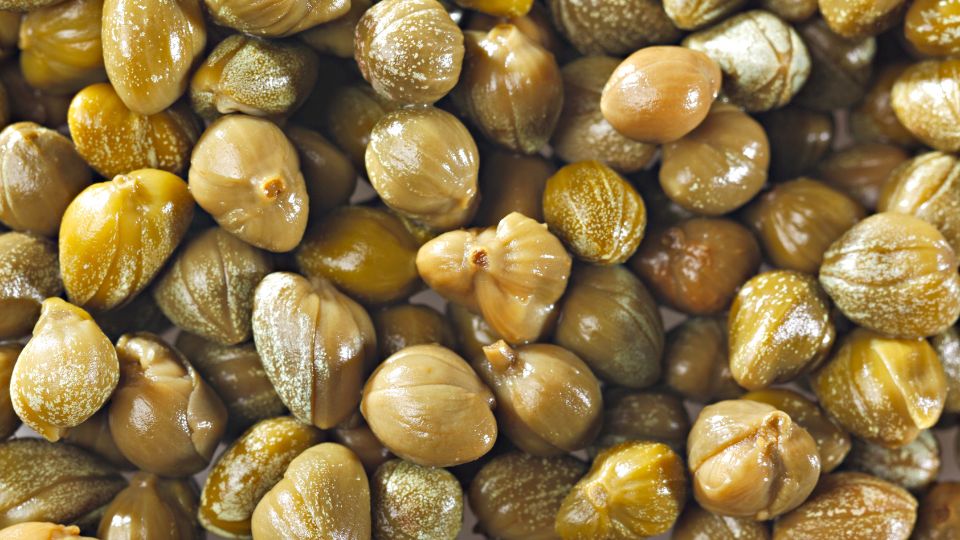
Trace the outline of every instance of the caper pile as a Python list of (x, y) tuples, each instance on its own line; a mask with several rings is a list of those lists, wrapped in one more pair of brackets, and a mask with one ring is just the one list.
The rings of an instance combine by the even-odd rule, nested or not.
[(453, 540), (482, 535), (493, 540), (626, 540), (670, 534), (676, 539), (960, 540), (960, 483), (942, 472), (959, 458), (940, 448), (960, 411), (960, 0), (0, 0), (0, 540), (352, 539)]

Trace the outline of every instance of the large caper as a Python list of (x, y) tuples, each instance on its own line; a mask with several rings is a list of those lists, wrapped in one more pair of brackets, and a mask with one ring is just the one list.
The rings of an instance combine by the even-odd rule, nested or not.
[(927, 152), (903, 163), (891, 172), (880, 194), (877, 209), (880, 212), (890, 211), (914, 215), (936, 226), (950, 244), (955, 253), (960, 252), (960, 161), (955, 156), (938, 152)]

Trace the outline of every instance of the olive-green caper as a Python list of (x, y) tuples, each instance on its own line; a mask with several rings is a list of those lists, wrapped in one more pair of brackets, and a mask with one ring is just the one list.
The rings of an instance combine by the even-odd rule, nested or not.
[(882, 189), (892, 171), (908, 159), (908, 154), (900, 147), (889, 144), (868, 142), (857, 144), (827, 155), (817, 167), (816, 176), (832, 187), (845, 193), (869, 210), (876, 210)]
[(947, 386), (947, 396), (944, 408), (945, 412), (960, 413), (960, 334), (955, 326), (953, 326), (931, 338), (930, 343), (935, 350), (945, 374)]
[(960, 530), (960, 482), (937, 482), (920, 501), (918, 517), (914, 531), (914, 537), (918, 540), (955, 540), (957, 531)]
[(623, 55), (653, 44), (663, 44), (676, 42), (682, 34), (665, 13), (663, 5), (655, 0), (610, 0), (585, 2), (577, 0), (548, 0), (547, 4), (557, 28), (580, 53), (587, 54), (598, 54)]
[(385, 358), (409, 346), (436, 343), (451, 349), (457, 349), (457, 338), (449, 321), (433, 308), (425, 305), (413, 304), (402, 304), (384, 308), (373, 313), (372, 317), (377, 336), (379, 356)]
[(768, 112), (759, 117), (769, 141), (771, 157), (770, 162), (770, 177), (774, 180), (783, 180), (792, 179), (809, 172), (816, 166), (831, 147), (834, 135), (834, 124), (832, 116), (828, 113), (810, 110), (794, 106), (790, 106)]
[(873, 59), (876, 52), (876, 40), (872, 37), (852, 39), (845, 38), (834, 33), (822, 18), (817, 17), (798, 26), (797, 31), (802, 38), (811, 57), (811, 70), (806, 82), (796, 98), (798, 104), (817, 110), (826, 111), (849, 107), (859, 101), (866, 93), (871, 76)]
[(291, 124), (285, 130), (286, 135), (296, 149), (299, 158), (301, 171), (304, 177), (310, 206), (309, 215), (313, 220), (348, 202), (357, 185), (357, 172), (348, 157), (317, 132)]
[(691, 317), (667, 333), (664, 368), (666, 386), (688, 399), (701, 403), (736, 398), (745, 391), (732, 378), (728, 356), (726, 321), (722, 317)]
[(517, 212), (539, 222), (544, 222), (542, 200), (547, 180), (556, 172), (556, 167), (549, 161), (539, 156), (527, 156), (496, 149), (484, 154), (479, 179), (479, 189), (482, 195), (474, 221), (475, 225), (486, 227), (493, 226), (510, 213)]
[(334, 92), (325, 111), (325, 126), (334, 142), (348, 155), (356, 167), (363, 169), (365, 160), (365, 152), (371, 138), (372, 130), (381, 118), (398, 107), (398, 105), (379, 95), (367, 84), (361, 82), (343, 86)]
[(62, 290), (56, 247), (51, 242), (29, 234), (14, 232), (0, 233), (0, 339), (21, 337), (28, 333), (37, 321), (41, 310), (41, 304), (46, 298), (58, 296)]
[(877, 444), (855, 439), (851, 450), (844, 463), (845, 468), (870, 474), (914, 492), (920, 492), (936, 479), (941, 467), (940, 448), (936, 438), (929, 430), (924, 430), (913, 442), (897, 448), (890, 448)]
[(373, 4), (373, 0), (350, 0), (349, 11), (345, 14), (327, 22), (312, 27), (298, 34), (297, 37), (318, 52), (344, 58), (354, 58), (354, 39), (356, 26), (363, 15)]
[(107, 75), (104, 68), (104, 56), (101, 44), (101, 22), (103, 15), (104, 0), (71, 0), (31, 11), (24, 16), (20, 25), (18, 45), (21, 51), (19, 59), (22, 72), (26, 80), (30, 85), (43, 91), (59, 94), (72, 94), (90, 84), (107, 80)]
[(165, 479), (151, 473), (138, 472), (132, 477), (129, 486), (119, 493), (105, 509), (97, 531), (97, 536), (102, 540), (160, 540), (168, 538), (177, 538), (181, 540), (202, 540), (202, 534), (197, 519), (198, 495), (196, 485), (190, 479)]
[(654, 384), (660, 377), (664, 338), (663, 324), (655, 302), (641, 281), (631, 272), (621, 265), (605, 266), (581, 265), (574, 269), (562, 303), (554, 337), (556, 343), (577, 355), (586, 362), (598, 377), (610, 383), (632, 388), (642, 388)]
[(678, 520), (672, 534), (672, 540), (769, 540), (770, 536), (769, 526), (765, 523), (746, 518), (740, 518), (721, 515), (708, 511), (693, 503), (688, 503), (683, 513)]
[(678, 453), (682, 453), (690, 427), (690, 421), (681, 398), (671, 393), (655, 391), (634, 391), (616, 388), (604, 393), (604, 409), (602, 427), (593, 445), (589, 448), (591, 455), (608, 448), (627, 441), (647, 441), (665, 443)]
[(14, 343), (0, 344), (0, 442), (14, 434), (21, 422), (13, 407), (9, 390), (11, 378), (15, 363), (22, 349), (21, 345)]
[(334, 428), (330, 433), (332, 439), (353, 451), (361, 462), (368, 476), (372, 476), (379, 466), (393, 458), (392, 454), (376, 436), (365, 422), (360, 412), (356, 411), (352, 416)]
[(463, 519), (463, 491), (457, 479), (445, 469), (425, 467), (401, 460), (391, 460), (378, 468), (371, 482), (374, 538), (396, 540), (418, 540), (424, 538), (435, 540), (454, 540), (460, 531)]
[(889, 211), (910, 214), (931, 223), (944, 235), (955, 253), (960, 252), (960, 161), (955, 156), (939, 152), (929, 152), (917, 156), (901, 164), (891, 172), (880, 193), (877, 208), (879, 212)]

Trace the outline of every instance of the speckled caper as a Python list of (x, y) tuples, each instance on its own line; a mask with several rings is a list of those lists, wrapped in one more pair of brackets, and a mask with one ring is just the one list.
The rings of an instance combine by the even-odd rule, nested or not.
[(391, 460), (380, 466), (371, 480), (371, 489), (374, 538), (397, 540), (418, 540), (424, 538), (439, 540), (454, 540), (460, 531), (463, 519), (463, 491), (457, 479), (445, 469), (425, 467), (401, 460)]

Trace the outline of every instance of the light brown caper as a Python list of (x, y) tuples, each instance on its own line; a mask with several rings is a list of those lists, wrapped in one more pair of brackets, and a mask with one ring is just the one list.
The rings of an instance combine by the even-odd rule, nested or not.
[(104, 56), (101, 44), (101, 22), (105, 0), (69, 0), (28, 12), (20, 23), (18, 46), (21, 50), (19, 61), (25, 80), (32, 86), (42, 91), (57, 94), (73, 94), (89, 84), (105, 81), (107, 77), (104, 67)]
[(688, 399), (705, 404), (714, 400), (734, 399), (745, 391), (733, 380), (728, 359), (727, 333), (725, 317), (691, 317), (670, 331), (667, 335), (664, 368), (666, 386)]
[(25, 522), (9, 526), (0, 531), (0, 540), (96, 540), (91, 537), (81, 536), (80, 528), (75, 525), (66, 526), (47, 522)]
[(946, 59), (944, 60), (929, 60), (917, 63), (909, 67), (898, 77), (891, 90), (890, 101), (897, 118), (908, 131), (919, 140), (937, 150), (945, 152), (960, 152), (960, 106), (960, 59)]
[(895, 24), (902, 14), (906, 4), (905, 0), (819, 0), (820, 11), (832, 30), (841, 35), (850, 38), (859, 38), (878, 34)]
[(319, 2), (310, 0), (203, 0), (209, 14), (215, 23), (249, 34), (264, 37), (287, 37), (322, 23), (333, 20), (347, 13), (351, 4), (350, 0), (332, 0)]
[(908, 154), (898, 146), (881, 143), (859, 143), (828, 155), (818, 166), (816, 175), (828, 185), (845, 193), (870, 211), (877, 209), (881, 191), (891, 172), (909, 158)]
[(151, 473), (138, 472), (132, 477), (129, 486), (119, 493), (105, 509), (97, 531), (97, 536), (102, 540), (122, 540), (134, 538), (163, 537), (178, 538), (182, 540), (201, 540), (202, 536), (196, 515), (198, 503), (197, 488), (191, 479), (165, 479)]
[(877, 209), (880, 213), (889, 211), (910, 214), (926, 221), (935, 226), (944, 236), (956, 254), (960, 251), (960, 161), (955, 156), (939, 152), (929, 152), (917, 156), (901, 164), (891, 172), (880, 194)]
[(395, 540), (417, 540), (423, 538), (439, 540), (454, 540), (460, 531), (463, 519), (463, 491), (457, 479), (445, 469), (425, 467), (402, 460), (391, 460), (378, 468), (371, 482), (374, 537)]
[(482, 195), (474, 221), (476, 225), (485, 227), (494, 226), (502, 219), (514, 211), (539, 222), (543, 222), (542, 200), (546, 182), (556, 171), (556, 167), (550, 162), (539, 156), (529, 156), (510, 153), (497, 149), (483, 155), (483, 166), (479, 178), (479, 190)]
[(56, 246), (50, 241), (28, 234), (16, 232), (0, 233), (0, 339), (18, 338), (28, 334), (37, 321), (41, 311), (41, 304), (46, 298), (58, 296), (63, 289), (60, 279)]

